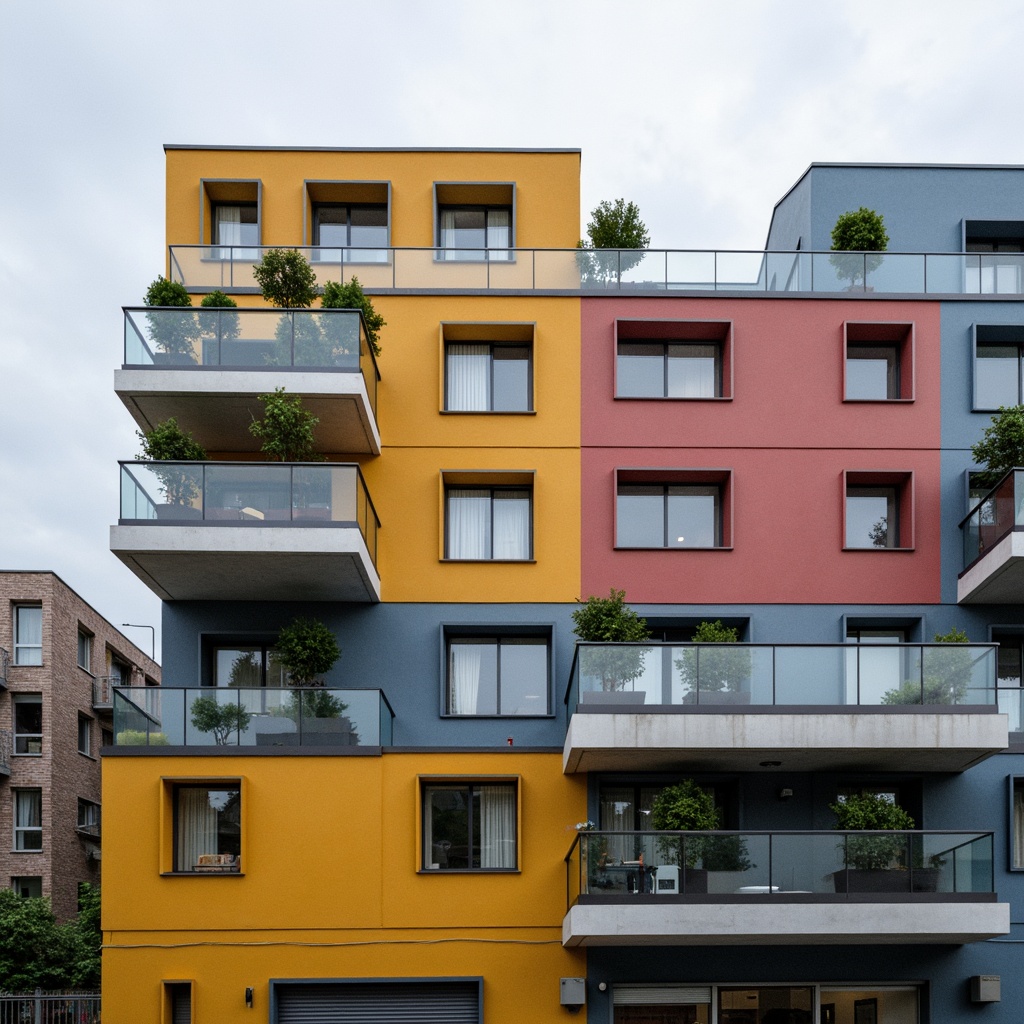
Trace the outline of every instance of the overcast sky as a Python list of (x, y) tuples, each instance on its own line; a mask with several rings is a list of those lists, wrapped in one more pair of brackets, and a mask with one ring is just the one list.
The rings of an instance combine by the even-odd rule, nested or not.
[[(579, 147), (582, 151), (582, 224), (598, 201), (622, 196), (637, 202), (656, 248), (761, 248), (773, 205), (812, 161), (1024, 163), (1020, 66), (1024, 5), (1018, 0), (864, 0), (842, 4), (819, 0), (673, 0), (507, 0), (503, 3), (321, 0), (150, 3), (145, 0), (3, 0), (0, 17), (0, 569), (53, 569), (111, 621), (159, 624), (159, 602), (108, 550), (108, 529), (118, 512), (118, 461), (138, 451), (132, 421), (113, 393), (113, 371), (122, 358), (122, 305), (138, 304), (148, 283), (164, 269), (163, 143), (348, 146)], [(149, 631), (127, 630), (147, 650)]]

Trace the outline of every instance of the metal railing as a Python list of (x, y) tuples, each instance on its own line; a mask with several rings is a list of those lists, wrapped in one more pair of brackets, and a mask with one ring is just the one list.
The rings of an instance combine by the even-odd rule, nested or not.
[(34, 993), (10, 994), (0, 992), (0, 1024), (101, 1024), (101, 998), (98, 992), (45, 993), (38, 990)]
[(711, 706), (722, 711), (738, 711), (748, 706), (792, 706), (837, 707), (921, 705), (971, 705), (996, 710), (997, 644), (787, 644), (607, 644), (578, 642), (565, 698), (571, 714), (580, 704), (610, 706), (626, 712), (649, 704), (697, 708)]
[(92, 678), (92, 705), (94, 709), (112, 709), (113, 687), (122, 683), (121, 676), (103, 676)]
[(723, 831), (705, 832), (651, 831), (579, 831), (565, 857), (569, 906), (580, 896), (594, 895), (622, 897), (712, 895), (747, 897), (757, 895), (827, 894), (843, 899), (854, 893), (896, 894), (905, 893), (994, 894), (993, 832), (912, 831), (856, 832), (800, 831)]
[(354, 689), (282, 687), (159, 687), (116, 687), (113, 694), (114, 740), (115, 746), (231, 747), (235, 748), (315, 746), (320, 747), (379, 747), (392, 745), (393, 709), (381, 689)]
[(1024, 469), (1016, 468), (1007, 472), (983, 498), (974, 507), (960, 523), (962, 533), (964, 572), (989, 551), (1001, 540), (1015, 530), (1024, 528)]
[(275, 370), (292, 369), (361, 373), (371, 405), (376, 413), (377, 383), (380, 377), (361, 311), (334, 309), (219, 309), (167, 307), (124, 307), (124, 367)]
[[(311, 262), (320, 287), (328, 281), (342, 282), (355, 273), (365, 290), (518, 291), (601, 293), (662, 291), (666, 292), (837, 293), (888, 295), (1019, 295), (1024, 293), (1024, 255), (974, 253), (674, 250), (489, 249), (401, 248), (362, 250), (285, 246), (303, 252)], [(173, 245), (169, 247), (170, 278), (194, 291), (227, 290), (260, 292), (252, 267), (271, 246)], [(325, 252), (338, 258), (323, 259)]]
[(9, 775), (11, 767), (11, 741), (12, 739), (10, 730), (0, 730), (0, 774)]
[(121, 461), (121, 522), (153, 521), (165, 525), (195, 524), (196, 520), (211, 524), (256, 527), (295, 525), (306, 527), (358, 527), (364, 539), (372, 562), (376, 564), (379, 520), (357, 464), (224, 462)]

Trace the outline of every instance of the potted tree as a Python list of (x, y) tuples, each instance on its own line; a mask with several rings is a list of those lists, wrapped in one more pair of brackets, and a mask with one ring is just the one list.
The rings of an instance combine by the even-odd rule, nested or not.
[(581, 647), (578, 651), (580, 677), (600, 680), (600, 692), (591, 691), (581, 692), (580, 698), (604, 703), (643, 702), (645, 695), (643, 691), (621, 691), (643, 673), (646, 649), (638, 645), (650, 640), (650, 633), (645, 619), (625, 605), (625, 592), (612, 588), (607, 598), (591, 596), (572, 612), (575, 635), (583, 642), (612, 645), (607, 647)]
[(201, 469), (180, 465), (184, 462), (201, 462), (207, 460), (207, 453), (200, 444), (171, 417), (144, 433), (136, 431), (142, 445), (137, 457), (141, 461), (174, 463), (172, 465), (154, 466), (153, 471), (161, 483), (165, 500), (164, 504), (154, 503), (156, 519), (202, 518), (202, 509), (193, 505), (201, 491)]
[(237, 358), (234, 345), (241, 333), (239, 317), (235, 300), (219, 290), (215, 290), (204, 296), (200, 304), (201, 310), (196, 314), (199, 331), (202, 341), (202, 361), (204, 365), (243, 365), (244, 361)]
[(236, 700), (229, 703), (219, 703), (215, 695), (196, 697), (191, 706), (191, 721), (193, 726), (202, 732), (212, 734), (216, 744), (220, 746), (227, 745), (234, 734), (243, 732), (248, 728), (252, 714)]
[[(196, 345), (199, 339), (199, 332), (195, 313), (191, 309), (191, 298), (182, 284), (168, 280), (161, 275), (150, 284), (143, 299), (145, 305), (149, 307), (161, 307), (147, 314), (150, 339), (158, 350), (152, 354), (156, 364), (196, 364)], [(189, 311), (176, 312), (178, 308)]]
[(324, 461), (324, 456), (316, 451), (314, 430), (320, 420), (302, 406), (301, 395), (287, 395), (285, 388), (279, 387), (272, 393), (259, 395), (258, 400), (263, 404), (264, 416), (262, 420), (253, 420), (249, 427), (251, 433), (262, 442), (261, 450), (273, 459), (284, 462)]
[(881, 267), (884, 257), (866, 254), (886, 251), (889, 240), (882, 215), (863, 206), (854, 211), (847, 211), (839, 216), (831, 233), (833, 254), (828, 258), (840, 279), (850, 279), (849, 291), (857, 290), (857, 280), (862, 279), (862, 290), (873, 290), (866, 284), (866, 274)]
[[(584, 286), (593, 283), (599, 285), (611, 280), (620, 285), (622, 272), (631, 269), (644, 259), (650, 238), (647, 228), (641, 219), (637, 205), (620, 198), (614, 201), (602, 201), (591, 212), (591, 218), (587, 226), (588, 239), (577, 242), (577, 263)], [(597, 250), (611, 250), (603, 253)]]
[[(890, 706), (909, 705), (957, 705), (963, 703), (966, 696), (972, 668), (972, 657), (969, 651), (943, 651), (941, 658), (929, 657), (930, 651), (925, 648), (923, 680), (915, 679), (906, 680), (897, 688), (888, 691), (881, 697), (881, 704)], [(934, 642), (939, 644), (968, 644), (969, 639), (966, 633), (955, 627), (945, 634), (935, 634)]]
[(886, 835), (882, 833), (915, 829), (914, 818), (888, 796), (878, 792), (864, 791), (858, 794), (849, 794), (830, 804), (829, 808), (836, 816), (835, 829), (847, 832), (863, 831), (871, 835), (844, 837), (839, 846), (844, 858), (844, 869), (832, 873), (836, 892), (909, 892), (907, 837), (898, 834)]
[[(325, 309), (357, 309), (361, 311), (366, 330), (368, 342), (375, 356), (380, 356), (379, 334), (380, 329), (387, 324), (382, 315), (375, 310), (371, 300), (364, 292), (357, 278), (353, 276), (348, 284), (342, 284), (335, 282), (328, 282), (324, 285), (320, 306)], [(354, 350), (358, 356), (358, 339), (354, 339), (356, 346)], [(352, 342), (345, 341), (346, 346)]]
[[(750, 702), (751, 653), (746, 647), (737, 648), (704, 646), (686, 648), (675, 664), (685, 689), (684, 703), (738, 704)], [(713, 622), (702, 621), (695, 630), (691, 642), (702, 645), (728, 645), (738, 643), (738, 628), (724, 625), (719, 619)]]

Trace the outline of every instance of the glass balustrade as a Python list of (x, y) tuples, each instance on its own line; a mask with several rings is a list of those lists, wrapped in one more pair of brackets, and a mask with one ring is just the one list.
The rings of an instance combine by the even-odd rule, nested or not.
[(1015, 469), (1007, 473), (972, 510), (960, 525), (962, 535), (964, 568), (968, 567), (981, 558), (1001, 540), (1017, 528), (1024, 528), (1024, 469)]

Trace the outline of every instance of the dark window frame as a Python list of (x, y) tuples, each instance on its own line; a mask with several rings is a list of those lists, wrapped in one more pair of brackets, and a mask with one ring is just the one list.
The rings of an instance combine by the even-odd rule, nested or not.
[[(718, 340), (672, 339), (648, 339), (630, 338), (618, 340), (616, 348), (616, 398), (682, 401), (700, 401), (719, 400), (726, 397), (723, 392), (723, 350), (725, 342)], [(671, 360), (687, 358), (686, 356), (674, 355), (669, 351), (674, 348), (694, 349), (710, 347), (714, 350), (714, 372), (713, 395), (669, 395), (669, 389)], [(624, 393), (620, 388), (619, 382), (622, 376), (619, 362), (620, 358), (630, 355), (622, 349), (639, 348), (643, 346), (661, 349), (662, 367), (662, 394)]]
[[(446, 339), (444, 343), (444, 412), (450, 413), (486, 415), (514, 415), (534, 412), (534, 390), (533, 385), (534, 373), (532, 341), (505, 341)], [(489, 381), (490, 406), (485, 409), (456, 409), (450, 404), (449, 381), (449, 362), (451, 348), (457, 345), (479, 345), (488, 347)], [(522, 348), (526, 353), (525, 360), (516, 360), (526, 362), (526, 384), (525, 409), (498, 409), (494, 408), (495, 392), (495, 351), (507, 351)]]
[[(909, 552), (915, 550), (914, 523), (915, 514), (914, 497), (914, 475), (912, 471), (892, 470), (873, 471), (847, 470), (842, 475), (842, 550), (852, 552)], [(887, 503), (885, 544), (852, 544), (849, 532), (849, 501), (850, 497), (877, 498), (885, 497)]]
[[(1022, 404), (1024, 400), (1024, 326), (983, 324), (972, 325), (972, 412), (995, 413), (1002, 406)], [(1016, 396), (997, 396), (992, 398), (982, 393), (983, 387), (979, 373), (981, 360), (996, 357), (981, 354), (982, 349), (1004, 351), (1011, 354), (1003, 358), (1015, 360), (1016, 366), (1015, 372)], [(1008, 397), (1012, 401), (1002, 401)], [(1005, 381), (1005, 374), (1000, 379)]]
[[(875, 322), (845, 321), (843, 325), (843, 401), (851, 403), (910, 403), (915, 401), (915, 365), (916, 325), (912, 322)], [(879, 359), (884, 357), (887, 361), (886, 394), (858, 395), (850, 393), (850, 362), (862, 359)]]
[[(19, 693), (12, 694), (11, 709), (12, 743), (12, 752), (15, 757), (40, 757), (44, 754), (43, 701), (42, 693)], [(38, 707), (39, 727), (38, 732), (21, 728), (25, 723), (19, 723), (19, 708)], [(28, 749), (33, 745), (39, 746), (36, 750)]]
[[(217, 779), (169, 780), (172, 824), (171, 831), (171, 873), (176, 875), (241, 874), (242, 838), (244, 830), (244, 791), (241, 778)], [(229, 866), (200, 868), (197, 864), (187, 868), (179, 866), (180, 811), (178, 798), (185, 790), (212, 792), (225, 792), (237, 794), (238, 816), (238, 836), (236, 845), (238, 849), (232, 854), (235, 858), (234, 864)], [(218, 812), (218, 847), (222, 846)], [(219, 849), (205, 853), (231, 853)]]
[[(520, 778), (506, 775), (493, 777), (479, 776), (455, 777), (420, 777), (421, 840), (421, 873), (445, 875), (455, 873), (477, 874), (484, 873), (519, 873), (521, 832), (520, 826), (521, 802)], [(515, 824), (513, 841), (514, 852), (513, 865), (496, 867), (471, 864), (465, 867), (431, 866), (436, 862), (427, 859), (427, 846), (428, 828), (432, 845), (431, 856), (437, 854), (433, 847), (448, 840), (435, 840), (429, 800), (431, 793), (444, 790), (457, 791), (466, 795), (467, 814), (466, 833), (466, 861), (483, 860), (483, 847), (482, 838), (478, 847), (474, 847), (474, 826), (473, 797), (482, 787), (503, 787), (512, 791)]]
[[(14, 621), (13, 626), (13, 665), (38, 667), (43, 665), (43, 608), (41, 603), (19, 602), (14, 605), (13, 612)], [(22, 628), (22, 616), (28, 612), (38, 613), (39, 619), (40, 642), (36, 644), (26, 643), (20, 639)], [(23, 660), (21, 652), (38, 651), (38, 661), (32, 660)]]
[[(444, 528), (444, 560), (454, 562), (486, 562), (525, 563), (534, 561), (534, 487), (532, 482), (519, 484), (492, 484), (485, 481), (478, 482), (454, 483), (446, 482), (444, 490), (445, 519)], [(470, 558), (451, 555), (451, 503), (452, 492), (458, 490), (489, 491), (490, 529), (490, 555), (478, 558)], [(528, 496), (529, 504), (529, 516), (528, 529), (529, 539), (527, 556), (522, 558), (506, 559), (494, 557), (494, 502), (496, 494), (522, 492)]]
[[(553, 638), (551, 628), (540, 630), (525, 627), (521, 631), (472, 626), (468, 627), (445, 627), (444, 632), (442, 678), (443, 682), (442, 705), (442, 717), (456, 719), (508, 719), (545, 718), (552, 717)], [(482, 713), (452, 711), (451, 647), (469, 644), (493, 644), (497, 647), (496, 662), (495, 703), (498, 711)], [(501, 647), (503, 642), (510, 645), (523, 644), (524, 640), (545, 648), (544, 710), (522, 714), (503, 712), (501, 708)]]

